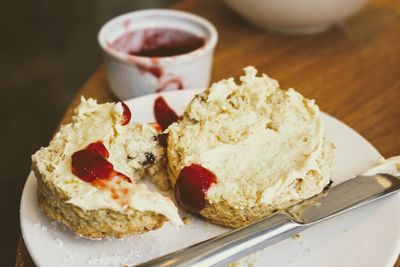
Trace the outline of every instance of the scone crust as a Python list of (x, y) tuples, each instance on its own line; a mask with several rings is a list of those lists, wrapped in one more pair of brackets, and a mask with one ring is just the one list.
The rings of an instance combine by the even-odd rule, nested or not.
[(35, 164), (35, 161), (33, 161), (32, 169), (36, 177), (38, 186), (37, 191), (37, 199), (39, 207), (45, 215), (54, 220), (62, 223), (73, 232), (79, 236), (96, 239), (109, 237), (118, 238), (122, 238), (131, 234), (140, 234), (155, 229), (160, 228), (166, 220), (166, 216), (148, 211), (143, 212), (129, 208), (129, 212), (122, 213), (108, 209), (89, 210), (85, 210), (66, 202), (69, 198), (63, 191), (59, 189), (50, 181), (46, 181)]

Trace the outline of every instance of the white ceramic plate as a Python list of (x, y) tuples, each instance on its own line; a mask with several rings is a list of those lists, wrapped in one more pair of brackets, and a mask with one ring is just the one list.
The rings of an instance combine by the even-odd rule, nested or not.
[[(300, 239), (296, 240), (290, 238), (266, 249), (241, 262), (253, 263), (257, 266), (281, 267), (286, 266), (322, 266), (326, 267), (347, 266), (356, 267), (379, 266), (393, 266), (400, 250), (400, 195), (397, 194), (315, 226), (301, 233)], [(20, 214), (21, 227), (25, 243), (35, 263), (41, 267), (82, 266), (112, 266), (133, 265), (185, 247), (227, 231), (226, 229), (210, 224), (201, 219), (196, 218), (193, 223), (179, 228), (168, 223), (160, 229), (138, 236), (133, 236), (120, 240), (111, 239), (101, 240), (90, 240), (76, 237), (61, 225), (50, 221), (40, 211), (36, 202), (36, 181), (32, 172), (26, 182), (21, 201)], [(327, 137), (336, 144), (334, 169), (332, 179), (335, 185), (367, 169), (377, 162), (380, 155), (377, 150), (358, 134), (347, 126), (326, 114), (321, 114), (326, 126)], [(146, 122), (153, 121), (153, 105), (156, 95), (149, 95), (127, 101), (132, 111), (134, 120)], [(187, 90), (163, 93), (166, 100), (179, 114), (198, 90)]]

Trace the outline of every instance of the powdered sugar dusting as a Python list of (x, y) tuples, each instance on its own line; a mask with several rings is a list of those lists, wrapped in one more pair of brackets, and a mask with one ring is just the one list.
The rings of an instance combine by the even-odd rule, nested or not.
[[(90, 257), (87, 262), (90, 265), (98, 266), (99, 265), (107, 265), (116, 266), (133, 265), (158, 257), (166, 253), (162, 246), (159, 239), (155, 237), (148, 237), (152, 242), (146, 242), (141, 244), (139, 248), (137, 244), (136, 245), (137, 249), (131, 249), (126, 252), (122, 252), (102, 253), (98, 255)], [(143, 239), (142, 235), (138, 236), (133, 239)], [(130, 244), (129, 240), (126, 241)]]
[(98, 256), (90, 257), (87, 263), (94, 266), (103, 265), (121, 266), (124, 265), (134, 265), (138, 263), (139, 263), (140, 258), (140, 254), (136, 251), (132, 249), (126, 254), (122, 254), (114, 253), (110, 254), (112, 255), (102, 254)]
[(61, 239), (57, 238), (55, 240), (58, 245), (61, 246), (63, 245), (63, 241)]
[(63, 262), (68, 263), (66, 262), (70, 262), (72, 261), (77, 257), (78, 253), (74, 252), (70, 252), (66, 254), (63, 259)]

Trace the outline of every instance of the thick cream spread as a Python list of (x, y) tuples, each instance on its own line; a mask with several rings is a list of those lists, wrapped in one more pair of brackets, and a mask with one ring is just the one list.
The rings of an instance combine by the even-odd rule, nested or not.
[[(95, 100), (82, 98), (81, 103), (76, 109), (72, 124), (64, 125), (56, 135), (50, 144), (49, 149), (56, 153), (61, 154), (59, 162), (50, 163), (54, 168), (52, 182), (66, 193), (70, 198), (67, 202), (85, 210), (106, 209), (129, 213), (128, 207), (141, 211), (152, 211), (163, 215), (176, 225), (183, 225), (178, 214), (178, 210), (171, 199), (157, 192), (150, 191), (144, 184), (138, 182), (143, 176), (143, 166), (140, 165), (145, 151), (150, 151), (160, 157), (164, 154), (163, 149), (152, 139), (158, 132), (152, 125), (131, 122), (124, 126), (121, 123), (123, 110), (121, 104), (108, 103), (99, 105)], [(114, 169), (132, 179), (132, 183), (122, 180), (115, 184), (114, 189), (119, 190), (124, 193), (120, 199), (113, 198), (111, 191), (106, 188), (100, 190), (91, 184), (81, 180), (71, 172), (71, 155), (75, 152), (84, 148), (89, 144), (100, 140), (109, 152), (108, 161), (114, 165)]]
[[(313, 101), (305, 98), (293, 89), (283, 90), (279, 88), (278, 82), (265, 75), (257, 77), (255, 67), (246, 67), (244, 76), (240, 77), (241, 84), (236, 84), (233, 78), (223, 80), (212, 85), (210, 89), (192, 101), (185, 114), (187, 123), (173, 124), (169, 129), (171, 135), (179, 134), (182, 145), (177, 144), (177, 151), (185, 150), (185, 157), (181, 158), (178, 169), (193, 163), (199, 164), (214, 173), (218, 181), (210, 187), (206, 195), (210, 203), (225, 201), (235, 208), (247, 208), (259, 204), (283, 205), (292, 199), (304, 199), (319, 193), (329, 181), (331, 162), (325, 161), (326, 154), (334, 147), (324, 139), (324, 127), (318, 106)], [(300, 190), (294, 190), (293, 184), (298, 178), (302, 180)], [(197, 140), (184, 140), (189, 133), (202, 132), (195, 135)], [(319, 179), (304, 179), (309, 173), (318, 174)], [(191, 150), (186, 149), (186, 141), (191, 143)]]
[(386, 159), (382, 158), (377, 165), (364, 172), (363, 175), (374, 175), (380, 173), (389, 174), (400, 177), (400, 156), (396, 156)]

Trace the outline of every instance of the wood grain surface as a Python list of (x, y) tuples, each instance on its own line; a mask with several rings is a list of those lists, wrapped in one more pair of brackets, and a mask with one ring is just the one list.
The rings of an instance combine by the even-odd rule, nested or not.
[[(278, 80), (284, 88), (293, 87), (307, 97), (315, 99), (322, 110), (338, 118), (360, 133), (386, 157), (400, 155), (400, 0), (380, 0), (370, 1), (367, 6), (357, 14), (322, 34), (307, 36), (284, 36), (263, 32), (251, 25), (233, 12), (219, 1), (209, 0), (202, 1), (184, 0), (172, 7), (191, 12), (202, 16), (211, 21), (216, 27), (219, 33), (219, 41), (215, 52), (212, 77), (213, 82), (230, 76), (239, 77), (243, 66), (253, 65), (261, 71)], [(116, 100), (110, 92), (104, 67), (100, 67), (82, 88), (71, 103), (61, 123), (69, 121), (74, 108), (79, 102), (80, 96), (93, 97), (101, 102)], [(34, 266), (21, 238), (20, 240), (17, 253), (16, 266)], [(399, 259), (394, 267), (400, 267)]]

